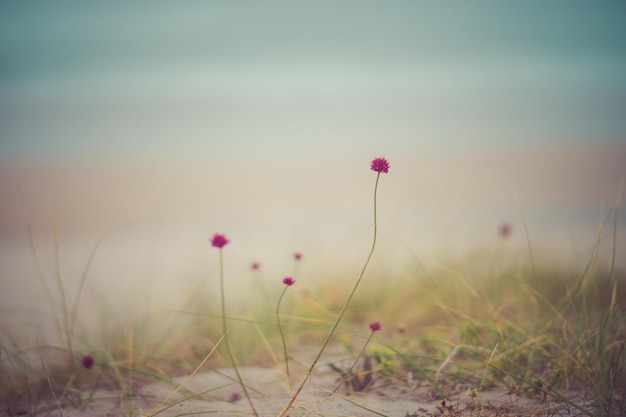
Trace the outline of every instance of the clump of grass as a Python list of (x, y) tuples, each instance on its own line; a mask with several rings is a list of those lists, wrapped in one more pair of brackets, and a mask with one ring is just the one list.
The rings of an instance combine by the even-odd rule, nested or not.
[[(397, 295), (396, 308), (406, 308), (410, 303), (419, 304), (419, 308), (406, 313), (421, 317), (422, 323), (415, 332), (428, 334), (427, 338), (418, 336), (410, 341), (403, 337), (390, 345), (408, 370), (432, 381), (433, 392), (444, 398), (458, 386), (463, 384), (483, 389), (497, 388), (521, 395), (549, 396), (586, 415), (600, 416), (623, 415), (626, 411), (626, 361), (625, 357), (626, 327), (626, 276), (615, 271), (614, 264), (617, 230), (618, 202), (613, 210), (613, 235), (609, 268), (598, 265), (597, 259), (603, 226), (599, 231), (587, 264), (577, 276), (555, 267), (535, 264), (529, 240), (529, 261), (506, 271), (499, 271), (495, 279), (489, 276), (495, 274), (496, 269), (476, 269), (477, 259), (469, 258), (456, 268), (441, 262), (439, 270), (422, 275), (414, 291)], [(419, 297), (419, 292), (428, 294), (429, 300)], [(569, 398), (574, 394), (578, 396), (577, 401)]]
[[(181, 326), (181, 320), (173, 321), (171, 315), (164, 317), (149, 310), (140, 311), (142, 307), (141, 293), (136, 290), (130, 314), (126, 317), (104, 299), (97, 300), (102, 307), (101, 321), (81, 322), (80, 305), (93, 263), (103, 242), (114, 232), (132, 223), (125, 224), (106, 233), (97, 240), (79, 277), (78, 285), (73, 298), (69, 297), (61, 264), (61, 254), (58, 236), (53, 216), (48, 216), (51, 226), (54, 269), (51, 284), (41, 262), (39, 252), (40, 243), (35, 239), (38, 235), (31, 222), (28, 208), (24, 202), (24, 211), (30, 245), (39, 280), (46, 296), (47, 305), (41, 305), (41, 315), (31, 315), (25, 323), (10, 323), (0, 320), (0, 401), (8, 415), (36, 415), (47, 410), (66, 407), (77, 407), (98, 401), (96, 391), (109, 390), (121, 405), (120, 414), (130, 416), (135, 412), (132, 404), (136, 385), (151, 381), (171, 382), (168, 376), (174, 368), (184, 372), (194, 368), (189, 365), (191, 349), (186, 341), (190, 327)], [(54, 328), (50, 330), (49, 320)]]
[[(550, 300), (541, 298), (536, 289), (522, 281), (512, 281), (509, 288), (497, 297), (481, 295), (489, 292), (494, 281), (477, 277), (464, 277), (477, 291), (463, 302), (449, 299), (449, 294), (459, 282), (446, 274), (440, 276), (441, 287), (427, 289), (430, 299), (415, 299), (413, 293), (407, 294), (420, 308), (399, 313), (394, 308), (383, 314), (383, 318), (406, 321), (407, 325), (398, 328), (395, 335), (378, 341), (385, 349), (394, 353), (397, 383), (406, 384), (413, 388), (428, 387), (432, 397), (449, 398), (461, 389), (474, 387), (479, 391), (498, 390), (521, 396), (544, 398), (551, 397), (556, 403), (563, 404), (583, 415), (607, 416), (624, 414), (626, 362), (624, 354), (626, 276), (616, 276), (617, 285), (613, 291), (607, 286), (608, 274), (597, 271), (594, 286), (607, 287), (604, 297), (590, 287), (579, 295), (575, 308), (565, 308), (572, 300), (564, 289), (575, 285), (575, 279), (562, 272), (558, 274), (539, 266), (536, 270), (539, 276), (551, 277), (541, 287), (553, 295)], [(428, 312), (410, 319), (415, 311)], [(521, 276), (532, 274), (530, 267)], [(559, 297), (557, 287), (562, 289)]]

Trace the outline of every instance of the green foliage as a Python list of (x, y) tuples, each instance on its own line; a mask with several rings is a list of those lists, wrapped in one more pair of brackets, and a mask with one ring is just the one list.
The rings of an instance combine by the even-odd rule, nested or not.
[(397, 356), (394, 351), (388, 348), (384, 347), (377, 346), (373, 346), (367, 351), (367, 355), (373, 357), (377, 365), (376, 371), (377, 371), (379, 375), (386, 376), (391, 376), (396, 375), (399, 369), (397, 361)]

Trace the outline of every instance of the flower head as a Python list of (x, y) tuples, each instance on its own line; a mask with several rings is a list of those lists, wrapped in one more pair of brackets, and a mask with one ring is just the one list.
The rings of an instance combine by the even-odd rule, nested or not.
[(505, 238), (509, 237), (511, 235), (512, 231), (512, 226), (508, 223), (504, 223), (500, 225), (499, 229), (499, 233), (500, 237)]
[(251, 269), (256, 270), (258, 270), (260, 267), (260, 263), (256, 261), (253, 261), (251, 265)]
[(215, 233), (217, 234), (214, 234), (211, 240), (211, 242), (212, 246), (218, 248), (222, 248), (229, 243), (229, 239), (223, 234)]
[(95, 362), (93, 357), (90, 355), (86, 355), (81, 358), (81, 364), (83, 368), (88, 370), (92, 368)]
[(299, 252), (295, 252), (294, 255), (295, 260), (301, 260), (303, 255)]
[(390, 166), (387, 160), (383, 157), (378, 157), (380, 158), (376, 158), (371, 161), (371, 170), (372, 170), (379, 173), (388, 173)]
[(378, 331), (381, 329), (381, 325), (380, 322), (376, 321), (369, 323), (369, 327), (373, 333), (374, 332)]
[(295, 282), (295, 280), (291, 277), (285, 277), (282, 282), (286, 285), (289, 286), (293, 285)]

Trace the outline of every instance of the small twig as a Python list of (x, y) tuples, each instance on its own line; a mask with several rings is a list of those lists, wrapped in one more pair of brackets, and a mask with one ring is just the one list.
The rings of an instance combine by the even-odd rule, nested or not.
[[(353, 370), (356, 362), (346, 371), (331, 363), (329, 363), (329, 367), (334, 371), (340, 374), (342, 378), (336, 388), (327, 395), (330, 396), (336, 392), (344, 383), (347, 383), (349, 391), (358, 392), (363, 391), (372, 381), (372, 361), (371, 357), (365, 356), (363, 366), (363, 372), (353, 373)], [(362, 380), (359, 375), (365, 375)]]

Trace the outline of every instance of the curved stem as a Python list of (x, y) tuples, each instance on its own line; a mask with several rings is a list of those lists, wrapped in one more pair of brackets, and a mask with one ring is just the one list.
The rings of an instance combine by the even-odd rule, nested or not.
[(329, 396), (335, 393), (341, 386), (347, 380), (350, 384), (350, 380), (352, 377), (352, 372), (354, 368), (357, 364), (359, 360), (364, 354), (366, 348), (374, 335), (374, 330), (369, 335), (369, 336), (355, 360), (342, 378), (340, 382), (334, 390), (329, 395)]
[(50, 208), (48, 206), (49, 217), (53, 235), (55, 270), (55, 277), (61, 301), (62, 308), (61, 310), (64, 328), (64, 332), (65, 336), (61, 335), (62, 340), (65, 340), (65, 345), (69, 352), (68, 359), (70, 366), (73, 366), (73, 341), (72, 336), (70, 333), (70, 324), (67, 299), (62, 277), (60, 263), (60, 256), (58, 236), (55, 219), (51, 212)]
[(284, 359), (285, 360), (286, 374), (289, 380), (290, 371), (289, 373), (289, 367), (287, 351), (286, 342), (285, 338), (280, 319), (279, 311), (282, 300), (288, 288), (286, 285), (279, 298), (276, 311), (276, 316), (279, 332), (282, 340)]
[(373, 254), (376, 242), (377, 234), (377, 218), (376, 203), (377, 189), (380, 176), (380, 171), (377, 175), (374, 191), (374, 229), (372, 245), (366, 261), (356, 282), (334, 324), (322, 345), (320, 350), (315, 358), (306, 375), (303, 379), (296, 391), (288, 403), (278, 416), (278, 417), (282, 417), (286, 414), (297, 398), (311, 375), (314, 369), (334, 334), (350, 303), (362, 279)]

